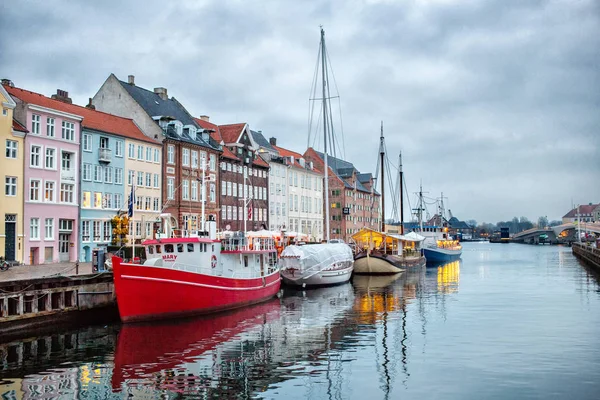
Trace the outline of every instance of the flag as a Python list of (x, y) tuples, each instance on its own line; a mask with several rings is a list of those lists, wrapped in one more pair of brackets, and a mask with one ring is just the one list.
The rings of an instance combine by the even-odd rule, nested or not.
[(248, 209), (248, 218), (246, 219), (251, 220), (252, 220), (253, 210), (252, 205), (250, 202)]
[(133, 217), (134, 212), (135, 196), (134, 189), (134, 185), (132, 185), (131, 190), (131, 192), (129, 196), (128, 205), (128, 217), (131, 218)]

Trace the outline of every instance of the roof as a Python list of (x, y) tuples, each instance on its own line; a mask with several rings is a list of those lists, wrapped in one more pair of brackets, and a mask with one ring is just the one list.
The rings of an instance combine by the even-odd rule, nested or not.
[(230, 143), (236, 143), (242, 131), (247, 124), (245, 123), (238, 123), (236, 124), (220, 125), (219, 128), (220, 132), (223, 142), (227, 144)]
[(600, 206), (600, 204), (589, 204), (585, 205), (581, 205), (570, 210), (567, 214), (562, 217), (564, 218), (575, 218), (580, 214), (592, 214), (596, 208)]
[(253, 165), (257, 165), (263, 167), (269, 168), (269, 165), (258, 153), (256, 157), (253, 161)]
[(364, 183), (371, 182), (369, 181), (373, 178), (371, 173), (359, 173), (361, 174), (357, 174), (357, 179), (360, 181), (358, 182)]
[(12, 126), (13, 130), (21, 132), (28, 133), (28, 131), (25, 126), (15, 119), (13, 117), (13, 121)]
[(276, 150), (270, 143), (262, 134), (262, 132), (258, 132), (250, 130), (251, 134), (254, 140), (259, 146), (270, 150), (275, 152)]
[(220, 134), (219, 126), (208, 121), (204, 120), (200, 118), (194, 118), (194, 120), (201, 128), (211, 130), (214, 132), (211, 132), (211, 137), (220, 143), (222, 140), (222, 138)]
[(44, 95), (19, 88), (6, 86), (6, 90), (13, 96), (24, 102), (35, 105), (76, 115), (83, 117), (82, 124), (83, 127), (130, 138), (155, 144), (159, 143), (144, 135), (134, 122), (130, 119), (98, 111), (78, 105), (65, 103), (61, 101), (45, 97)]
[[(309, 169), (301, 166), (297, 160), (301, 158), (305, 159), (305, 157), (301, 154), (284, 148), (276, 145), (272, 145), (273, 149), (278, 152), (281, 157), (294, 157), (294, 161), (292, 165), (293, 167), (301, 169)], [(321, 173), (322, 171), (317, 168), (313, 165), (313, 169), (310, 171), (317, 173)]]

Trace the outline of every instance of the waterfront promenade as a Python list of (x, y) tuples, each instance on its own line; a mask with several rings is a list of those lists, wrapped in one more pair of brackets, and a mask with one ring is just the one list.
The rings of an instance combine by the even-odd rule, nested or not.
[(65, 263), (58, 263), (38, 265), (22, 265), (10, 267), (7, 271), (0, 271), (0, 282), (20, 281), (23, 280), (49, 278), (55, 278), (61, 276), (68, 276), (89, 275), (93, 273), (92, 268), (92, 263), (90, 262), (79, 263), (78, 269), (75, 262), (67, 262)]

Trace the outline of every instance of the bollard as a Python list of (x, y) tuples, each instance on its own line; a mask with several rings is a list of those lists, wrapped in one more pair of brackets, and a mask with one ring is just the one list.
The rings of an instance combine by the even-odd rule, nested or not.
[(79, 267), (79, 263), (77, 259), (75, 266), (76, 271), (76, 275), (78, 275)]

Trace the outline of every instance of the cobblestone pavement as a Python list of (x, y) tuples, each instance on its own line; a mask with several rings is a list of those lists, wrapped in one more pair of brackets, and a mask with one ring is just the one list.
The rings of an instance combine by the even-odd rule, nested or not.
[(26, 265), (12, 266), (6, 271), (0, 271), (0, 282), (34, 279), (47, 277), (66, 276), (88, 275), (93, 273), (91, 262), (79, 263), (78, 271), (76, 271), (76, 263), (62, 263), (35, 265)]

